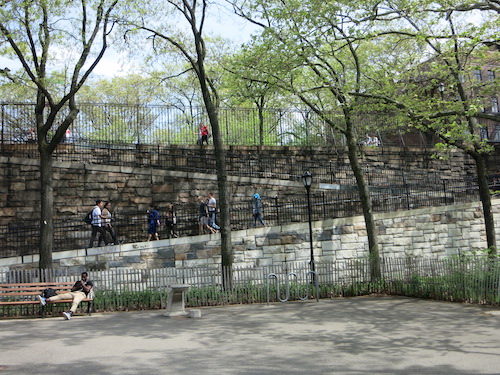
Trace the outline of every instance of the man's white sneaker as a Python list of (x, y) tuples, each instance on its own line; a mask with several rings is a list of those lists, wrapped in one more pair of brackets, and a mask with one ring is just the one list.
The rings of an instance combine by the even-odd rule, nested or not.
[(39, 300), (42, 306), (45, 306), (47, 302), (46, 303), (46, 298), (41, 296), (42, 295), (38, 295), (37, 297)]
[(69, 312), (64, 312), (62, 313), (63, 315), (65, 320), (70, 320), (71, 318), (71, 313)]

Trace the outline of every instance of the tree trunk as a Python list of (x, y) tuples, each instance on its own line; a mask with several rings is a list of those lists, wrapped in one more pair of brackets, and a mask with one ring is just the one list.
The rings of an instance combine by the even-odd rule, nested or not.
[(348, 149), (348, 155), (353, 173), (356, 179), (359, 194), (366, 228), (369, 248), (369, 255), (372, 280), (380, 279), (381, 275), (379, 250), (375, 222), (373, 217), (372, 206), (368, 186), (364, 177), (364, 173), (359, 162), (358, 155), (358, 145), (353, 133), (353, 126), (349, 114), (345, 114), (346, 124), (346, 133)]
[(258, 108), (259, 129), (259, 145), (262, 146), (264, 145), (264, 118), (263, 109), (264, 111), (263, 105), (259, 105)]
[(39, 268), (42, 269), (47, 269), (52, 268), (53, 231), (54, 230), (53, 221), (53, 182), (52, 178), (53, 174), (53, 164), (52, 154), (40, 146), (40, 178), (41, 206), (40, 221)]
[(469, 153), (473, 158), (476, 164), (478, 183), (480, 199), (482, 204), (486, 234), (487, 246), (490, 255), (497, 255), (496, 239), (494, 218), (492, 208), (491, 197), (488, 184), (485, 159), (481, 154), (475, 153)]
[(218, 190), (219, 195), (218, 199), (220, 211), (220, 222), (222, 266), (224, 278), (223, 283), (224, 288), (230, 288), (232, 281), (232, 271), (233, 258), (231, 238), (231, 227), (229, 207), (229, 196), (225, 158), (225, 151), (222, 140), (218, 118), (217, 111), (212, 105), (211, 109), (207, 104), (207, 110), (212, 129), (215, 153)]
[(213, 102), (205, 77), (203, 65), (200, 69), (200, 81), (201, 89), (205, 105), (212, 129), (216, 166), (216, 170), (219, 196), (218, 203), (220, 210), (221, 255), (222, 259), (223, 283), (223, 288), (230, 288), (232, 284), (232, 270), (233, 258), (231, 236), (231, 228), (229, 206), (229, 197), (225, 157), (225, 151), (222, 140), (222, 135), (220, 129), (218, 113), (218, 106)]

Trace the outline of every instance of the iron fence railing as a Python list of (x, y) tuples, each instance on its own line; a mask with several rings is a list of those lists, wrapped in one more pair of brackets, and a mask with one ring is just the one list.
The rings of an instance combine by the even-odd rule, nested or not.
[[(478, 197), (478, 189), (475, 183), (463, 181), (448, 181), (435, 185), (433, 189), (422, 189), (408, 186), (400, 189), (382, 190), (372, 190), (371, 195), (373, 212), (386, 212), (444, 205), (462, 202), (476, 201)], [(361, 215), (362, 209), (357, 190), (342, 190), (338, 191), (325, 191), (311, 194), (312, 221)], [(0, 227), (0, 258), (5, 257), (36, 254), (38, 252), (39, 224), (38, 220), (19, 220)], [(267, 226), (283, 225), (308, 221), (308, 212), (307, 199), (303, 196), (298, 198), (263, 197), (263, 217)], [(59, 217), (54, 219), (54, 244), (53, 251), (57, 251), (86, 248), (89, 246), (90, 226), (82, 221), (85, 212), (78, 216)], [(113, 224), (119, 241), (127, 243), (145, 241), (147, 237), (147, 213), (114, 211), (113, 216)], [(198, 221), (198, 207), (194, 203), (176, 206), (177, 223), (174, 229), (177, 236), (191, 236), (199, 234)], [(231, 205), (230, 211), (232, 231), (253, 227), (253, 222), (251, 202)], [(159, 232), (161, 238), (167, 238), (166, 226), (162, 225)]]
[[(198, 137), (198, 127), (201, 122), (209, 123), (204, 107), (189, 107), (181, 108), (172, 106), (115, 104), (106, 103), (98, 104), (83, 103), (78, 106), (80, 110), (64, 141), (70, 144), (91, 144), (96, 145), (104, 143), (133, 144), (196, 144)], [(263, 113), (263, 123), (259, 123), (259, 114), (257, 109), (245, 108), (219, 108), (219, 120), (223, 143), (227, 145), (255, 145), (272, 146), (301, 145), (339, 147), (345, 146), (345, 138), (336, 132), (311, 110), (287, 109), (266, 109)], [(431, 146), (437, 141), (434, 137), (418, 132), (407, 132), (395, 130), (380, 131), (383, 129), (402, 129), (398, 126), (399, 119), (392, 114), (380, 113), (365, 113), (354, 116), (359, 133), (360, 142), (365, 142), (365, 133), (379, 139), (374, 143), (382, 147), (389, 146)], [(0, 144), (17, 143), (29, 143), (35, 140), (32, 130), (35, 126), (34, 113), (34, 104), (24, 103), (0, 103)], [(341, 116), (332, 115), (332, 121), (341, 123), (345, 120)], [(64, 110), (58, 116), (56, 123), (66, 114)]]
[[(84, 144), (80, 145), (66, 145), (58, 147), (53, 155), (56, 161), (67, 162), (159, 169), (163, 170), (212, 174), (216, 173), (215, 155), (213, 149), (205, 149), (156, 145), (105, 144), (93, 145)], [(356, 181), (351, 166), (344, 161), (318, 157), (317, 160), (289, 156), (284, 153), (280, 154), (270, 153), (244, 153), (229, 149), (226, 153), (226, 173), (231, 176), (299, 181), (304, 171), (311, 171), (315, 182), (343, 186), (356, 186)], [(467, 168), (456, 170), (436, 170), (425, 168), (393, 168), (383, 165), (371, 165), (366, 162), (362, 168), (366, 181), (371, 187), (392, 188), (398, 189), (402, 186), (427, 186), (432, 187), (449, 179), (457, 179), (460, 172), (467, 179)], [(27, 145), (5, 145), (0, 148), (0, 156), (36, 159), (40, 157), (36, 144)], [(384, 156), (390, 160), (393, 156), (396, 160), (401, 158), (397, 151), (394, 155), (390, 150), (384, 150)]]
[[(315, 267), (319, 287), (317, 296), (315, 288), (307, 288), (311, 281), (310, 264), (305, 262), (284, 262), (279, 265), (255, 267), (237, 267), (229, 268), (211, 265), (192, 267), (178, 267), (155, 269), (124, 269), (90, 270), (90, 278), (95, 286), (95, 308), (99, 311), (107, 311), (166, 308), (167, 286), (177, 284), (187, 284), (191, 287), (186, 293), (186, 307), (192, 307), (248, 303), (276, 302), (289, 294), (291, 300), (320, 298), (345, 297), (381, 293), (411, 297), (480, 304), (500, 305), (500, 259), (481, 256), (472, 257), (456, 256), (442, 259), (417, 257), (391, 258), (380, 258), (381, 279), (374, 279), (370, 273), (371, 267), (369, 259), (365, 258), (316, 262)], [(24, 283), (44, 281), (75, 281), (80, 278), (73, 266), (47, 270), (16, 270), (0, 272), (0, 283)], [(0, 316), (38, 315), (38, 306), (1, 306)], [(63, 307), (55, 305), (52, 312), (59, 313)], [(228, 280), (230, 274), (231, 283), (223, 283), (223, 279)], [(270, 275), (276, 275), (271, 280)]]

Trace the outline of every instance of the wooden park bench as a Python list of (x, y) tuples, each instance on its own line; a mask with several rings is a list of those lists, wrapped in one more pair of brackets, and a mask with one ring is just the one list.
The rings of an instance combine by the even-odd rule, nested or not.
[[(46, 306), (50, 304), (65, 303), (72, 303), (72, 300), (64, 299), (66, 300), (47, 301), (47, 305), (43, 306), (37, 296), (42, 294), (43, 291), (48, 288), (52, 288), (59, 294), (70, 292), (75, 282), (26, 282), (24, 283), (0, 283), (0, 306), (31, 305), (40, 305), (40, 314), (43, 319)], [(91, 298), (86, 298), (81, 302), (87, 302), (87, 314), (91, 315), (93, 308), (92, 292), (87, 296)]]

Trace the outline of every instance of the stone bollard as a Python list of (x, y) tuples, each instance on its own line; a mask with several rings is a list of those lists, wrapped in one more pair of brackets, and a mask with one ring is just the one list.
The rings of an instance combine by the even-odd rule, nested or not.
[(190, 315), (185, 311), (185, 305), (184, 294), (190, 287), (190, 285), (184, 284), (177, 285), (171, 285), (167, 287), (168, 293), (167, 306), (166, 313), (163, 315), (169, 317), (186, 316)]
[(191, 309), (193, 310), (189, 310), (189, 317), (192, 318), (201, 318), (201, 310), (195, 309)]

